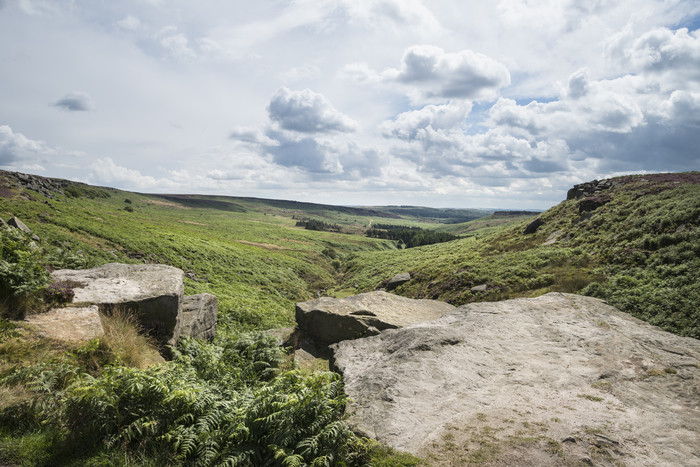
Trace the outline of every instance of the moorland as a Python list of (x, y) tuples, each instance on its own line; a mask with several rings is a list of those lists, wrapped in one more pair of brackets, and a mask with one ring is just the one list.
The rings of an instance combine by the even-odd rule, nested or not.
[[(700, 337), (700, 173), (635, 175), (615, 178), (606, 190), (568, 199), (543, 213), (403, 207), (341, 207), (289, 201), (194, 195), (153, 195), (0, 172), (0, 219), (19, 218), (39, 237), (38, 241), (16, 229), (0, 226), (2, 236), (0, 276), (0, 384), (0, 462), (21, 465), (307, 465), (417, 465), (421, 461), (354, 435), (343, 421), (346, 400), (338, 374), (296, 367), (265, 330), (293, 325), (294, 303), (321, 295), (342, 297), (383, 287), (396, 273), (409, 272), (413, 278), (393, 292), (407, 297), (439, 299), (454, 304), (538, 296), (554, 290), (595, 296), (636, 317), (681, 336)], [(213, 343), (183, 339), (169, 361), (133, 358), (149, 351), (148, 337), (137, 334), (126, 318), (110, 336), (79, 344), (50, 341), (10, 317), (44, 311), (52, 299), (49, 269), (90, 267), (111, 262), (169, 264), (185, 271), (185, 293), (212, 293), (219, 298), (219, 328)], [(536, 217), (540, 226), (531, 233), (524, 233)]]

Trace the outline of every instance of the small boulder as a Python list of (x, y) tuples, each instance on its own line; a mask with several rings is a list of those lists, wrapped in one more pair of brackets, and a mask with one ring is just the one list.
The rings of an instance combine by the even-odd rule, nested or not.
[(386, 329), (397, 328), (412, 324), (436, 319), (453, 310), (455, 307), (446, 303), (433, 300), (415, 300), (380, 291), (376, 291), (339, 299), (325, 297), (296, 304), (296, 319), (298, 327), (303, 335), (324, 346), (345, 340), (358, 338), (376, 334)]
[(124, 264), (112, 263), (91, 269), (79, 270), (57, 270), (51, 274), (56, 281), (70, 281), (81, 285), (74, 287), (74, 295), (72, 303), (77, 305), (88, 304), (97, 305), (102, 312), (110, 313), (117, 306), (132, 311), (142, 326), (149, 331), (161, 345), (175, 345), (180, 335), (181, 329), (180, 311), (183, 294), (183, 271), (170, 266), (151, 264)]
[(32, 235), (33, 240), (38, 241), (40, 240), (38, 236), (34, 234), (33, 233), (20, 219), (16, 217), (12, 217), (8, 222), (7, 224), (11, 226), (21, 230), (31, 235)]
[(216, 332), (218, 304), (217, 297), (211, 294), (205, 293), (184, 297), (182, 304), (182, 313), (181, 336), (188, 336), (199, 339), (211, 341), (215, 336)]
[(486, 291), (488, 288), (488, 284), (484, 283), (476, 286), (471, 287), (470, 290), (472, 292), (479, 292)]
[(528, 224), (524, 231), (526, 235), (535, 233), (543, 224), (544, 226), (544, 222), (541, 217), (537, 217), (537, 218)]
[(386, 290), (389, 291), (396, 289), (399, 286), (410, 281), (411, 279), (410, 273), (406, 272), (404, 273), (400, 273), (396, 275), (391, 279), (389, 281), (386, 286)]

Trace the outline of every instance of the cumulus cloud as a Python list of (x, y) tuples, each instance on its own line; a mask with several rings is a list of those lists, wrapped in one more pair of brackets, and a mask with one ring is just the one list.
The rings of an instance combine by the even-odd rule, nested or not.
[(26, 137), (21, 133), (17, 133), (13, 132), (12, 128), (6, 125), (0, 125), (0, 166), (8, 166), (17, 161), (38, 155), (51, 155), (56, 152), (44, 142), (30, 139)]
[(677, 73), (682, 71), (689, 74), (692, 79), (700, 79), (700, 30), (689, 33), (687, 28), (678, 29), (674, 32), (666, 28), (657, 28), (639, 37), (625, 53), (632, 65), (639, 69), (649, 72), (658, 72), (672, 71)]
[(588, 80), (589, 82), (589, 74), (588, 70), (584, 68), (576, 72), (570, 76), (568, 83), (568, 96), (574, 99), (577, 99), (583, 97), (588, 93), (589, 87)]
[(408, 87), (409, 96), (415, 101), (423, 99), (479, 99), (494, 96), (497, 90), (510, 84), (510, 73), (504, 65), (488, 56), (471, 50), (465, 50), (455, 53), (448, 53), (439, 47), (428, 45), (415, 45), (405, 51), (399, 68), (390, 68), (378, 73), (361, 64), (353, 64), (346, 68), (345, 72), (357, 81), (361, 81), (398, 83)]
[(324, 96), (307, 89), (300, 91), (292, 91), (285, 87), (281, 87), (272, 97), (268, 107), (269, 118), (283, 129), (304, 133), (351, 132), (357, 128), (357, 123), (348, 117), (336, 110)]
[(425, 132), (429, 128), (432, 130), (441, 130), (457, 128), (464, 124), (467, 115), (471, 109), (471, 105), (462, 103), (451, 103), (443, 105), (427, 105), (420, 109), (401, 113), (395, 119), (386, 122), (382, 125), (384, 137), (393, 137), (406, 140), (413, 140), (417, 138), (421, 132)]
[(54, 103), (53, 106), (57, 107), (63, 110), (70, 111), (89, 111), (94, 109), (95, 105), (91, 97), (87, 94), (83, 92), (70, 92), (65, 95)]

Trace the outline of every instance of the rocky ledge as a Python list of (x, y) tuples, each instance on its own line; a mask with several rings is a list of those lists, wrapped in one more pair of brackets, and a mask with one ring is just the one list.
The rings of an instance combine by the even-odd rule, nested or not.
[(296, 304), (296, 320), (298, 329), (304, 337), (312, 340), (320, 346), (325, 346), (348, 339), (354, 339), (377, 334), (382, 330), (396, 328), (441, 317), (446, 313), (452, 311), (455, 307), (443, 302), (432, 300), (418, 300), (410, 299), (382, 291), (376, 291), (339, 299), (325, 297)]
[[(193, 296), (184, 296), (183, 271), (170, 266), (153, 264), (124, 264), (112, 263), (91, 269), (79, 270), (59, 270), (52, 273), (54, 280), (72, 288), (74, 295), (67, 307), (53, 309), (48, 314), (31, 315), (26, 319), (47, 335), (62, 339), (81, 339), (97, 337), (102, 331), (98, 316), (102, 313), (110, 313), (117, 308), (134, 313), (141, 325), (162, 345), (175, 345), (180, 337), (184, 335), (202, 339), (212, 339), (216, 333), (217, 311), (217, 298), (210, 294), (200, 294)], [(77, 319), (91, 325), (78, 326), (81, 332), (72, 332)]]
[(397, 448), (423, 456), (436, 465), (464, 465), (479, 457), (497, 465), (700, 465), (700, 340), (679, 337), (642, 322), (594, 298), (568, 294), (552, 293), (536, 298), (464, 305), (435, 320), (384, 331), (371, 337), (340, 342), (332, 346), (331, 366), (343, 376), (345, 389), (352, 401), (350, 422), (357, 431)]

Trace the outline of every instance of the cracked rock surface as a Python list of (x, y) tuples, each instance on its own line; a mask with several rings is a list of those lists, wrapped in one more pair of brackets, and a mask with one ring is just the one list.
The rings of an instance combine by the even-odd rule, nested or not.
[(570, 294), (552, 293), (533, 299), (520, 299), (464, 305), (436, 320), (384, 331), (376, 336), (344, 341), (332, 346), (332, 366), (343, 375), (346, 391), (352, 399), (350, 422), (356, 430), (396, 448), (422, 456), (433, 465), (462, 465), (478, 459), (492, 465), (700, 465), (700, 340), (676, 336), (627, 315), (597, 299)]

